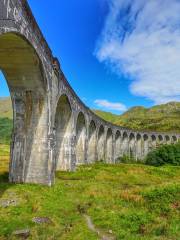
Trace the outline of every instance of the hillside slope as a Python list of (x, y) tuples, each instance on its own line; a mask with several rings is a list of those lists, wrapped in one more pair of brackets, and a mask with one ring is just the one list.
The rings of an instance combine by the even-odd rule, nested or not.
[(12, 117), (13, 119), (12, 106), (11, 99), (9, 98), (0, 98), (0, 144), (9, 144), (10, 140), (10, 138), (12, 130)]
[(8, 118), (12, 119), (12, 114), (13, 116), (12, 109), (12, 103), (10, 98), (0, 98), (0, 118)]
[(95, 110), (94, 111), (96, 114), (106, 120), (110, 121), (115, 124), (125, 127), (137, 130), (158, 131), (167, 131), (167, 132), (171, 131), (180, 132), (180, 102), (171, 102), (169, 103), (155, 106), (150, 108), (138, 107), (133, 107), (123, 114), (118, 116), (119, 115), (114, 115), (111, 113)]

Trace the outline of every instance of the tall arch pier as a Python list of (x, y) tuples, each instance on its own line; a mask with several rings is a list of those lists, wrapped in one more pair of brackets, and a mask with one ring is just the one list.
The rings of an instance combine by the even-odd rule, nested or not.
[(30, 183), (38, 183), (50, 185), (54, 184), (54, 175), (56, 170), (60, 170), (73, 171), (79, 165), (92, 163), (99, 160), (103, 160), (108, 163), (115, 163), (117, 159), (125, 154), (135, 157), (137, 159), (143, 159), (151, 149), (155, 148), (162, 144), (176, 143), (180, 137), (178, 134), (168, 134), (151, 132), (138, 132), (113, 125), (101, 119), (88, 109), (78, 97), (70, 86), (63, 73), (57, 59), (53, 57), (52, 53), (37, 24), (26, 0), (0, 0), (0, 67), (7, 81), (11, 96), (13, 108), (13, 129), (11, 145), (11, 156), (9, 176), (9, 181), (17, 183), (27, 182)]

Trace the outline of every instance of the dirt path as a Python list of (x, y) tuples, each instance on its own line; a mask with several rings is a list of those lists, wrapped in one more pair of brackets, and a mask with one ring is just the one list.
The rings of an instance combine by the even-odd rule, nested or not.
[(95, 233), (100, 237), (100, 240), (115, 240), (117, 239), (113, 236), (112, 235), (103, 233), (100, 229), (96, 228), (91, 219), (90, 216), (86, 215), (84, 215), (84, 217), (86, 221), (87, 225), (89, 229), (90, 230)]

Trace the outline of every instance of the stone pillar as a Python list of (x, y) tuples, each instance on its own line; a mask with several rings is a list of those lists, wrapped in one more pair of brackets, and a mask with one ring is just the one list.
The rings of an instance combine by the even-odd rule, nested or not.
[(143, 138), (143, 154), (142, 152), (143, 158), (148, 154), (149, 150), (149, 139), (148, 135), (144, 135)]
[(128, 136), (126, 132), (125, 132), (122, 137), (122, 143), (121, 147), (122, 157), (124, 155), (128, 155), (129, 153), (129, 145)]
[(142, 140), (141, 135), (138, 134), (136, 137), (136, 160), (141, 159), (142, 159)]
[(84, 114), (81, 112), (80, 112), (77, 118), (76, 127), (75, 126), (76, 132), (76, 164), (79, 165), (86, 164), (87, 162), (87, 146), (88, 142), (87, 135), (87, 126)]
[(103, 126), (100, 126), (97, 136), (97, 149), (98, 161), (103, 160), (105, 161), (105, 131)]
[(14, 113), (14, 125), (12, 137), (11, 149), (11, 153), (10, 174), (9, 178), (11, 182), (22, 183), (20, 182), (37, 183), (46, 184), (51, 185), (51, 174), (48, 165), (50, 149), (49, 145), (48, 128), (48, 113), (47, 98), (43, 96), (39, 93), (35, 93), (30, 91), (21, 92), (13, 94), (12, 90), (12, 98)]
[(111, 163), (115, 164), (116, 162), (116, 145), (115, 136), (113, 136), (112, 147), (112, 159)]
[(112, 163), (113, 161), (113, 134), (111, 129), (110, 128), (107, 130), (106, 139), (106, 145), (105, 143), (106, 148), (105, 155), (105, 159), (106, 163)]
[(135, 146), (135, 137), (133, 133), (131, 133), (129, 137), (129, 145), (128, 143), (129, 147), (129, 156), (135, 158), (136, 153)]
[(122, 156), (121, 147), (122, 142), (121, 139), (121, 135), (119, 131), (118, 130), (115, 136), (115, 145), (114, 150), (115, 148), (115, 154), (114, 152), (115, 156), (115, 161)]

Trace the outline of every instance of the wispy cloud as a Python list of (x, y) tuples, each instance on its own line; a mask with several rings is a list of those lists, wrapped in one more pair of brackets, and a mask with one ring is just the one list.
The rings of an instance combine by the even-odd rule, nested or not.
[(127, 108), (124, 104), (120, 103), (116, 103), (110, 102), (107, 100), (100, 99), (98, 100), (98, 99), (93, 102), (97, 105), (97, 106), (106, 110), (112, 110), (116, 111), (123, 112), (127, 110)]
[(109, 0), (109, 14), (107, 18), (95, 52), (97, 57), (101, 62), (105, 62), (119, 74), (123, 74), (132, 79), (130, 87), (131, 92), (136, 95), (145, 97), (155, 102), (153, 103), (162, 103), (175, 100), (180, 101), (180, 13), (180, 1), (178, 0), (122, 0)]

